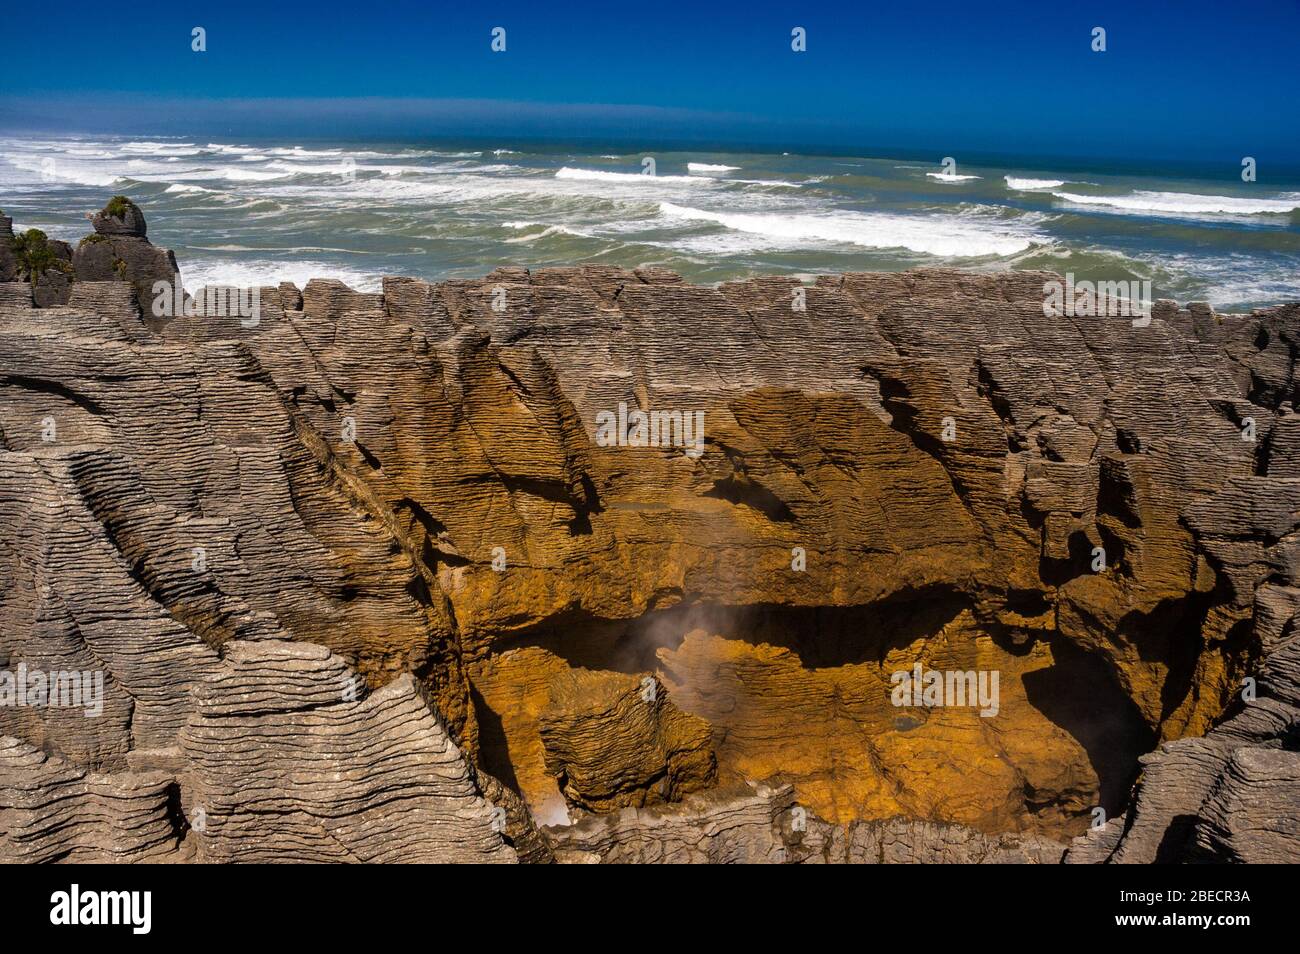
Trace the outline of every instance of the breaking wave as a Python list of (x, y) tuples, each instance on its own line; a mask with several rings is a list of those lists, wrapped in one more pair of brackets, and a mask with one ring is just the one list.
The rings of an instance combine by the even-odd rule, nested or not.
[(967, 257), (1008, 256), (1024, 251), (1034, 243), (1030, 236), (980, 225), (952, 216), (916, 216), (882, 213), (843, 213), (822, 215), (729, 213), (715, 212), (661, 202), (659, 207), (662, 214), (671, 218), (713, 222), (733, 230), (759, 235), (781, 243), (820, 242), (846, 243), (874, 249), (900, 248), (941, 257)]
[(1058, 188), (1066, 183), (1062, 180), (1029, 178), (1021, 178), (1008, 175), (1004, 177), (1009, 188), (1018, 191), (1028, 191)]
[(650, 185), (667, 183), (701, 185), (708, 185), (712, 180), (691, 176), (669, 175), (648, 175), (640, 173), (631, 173), (584, 169), (564, 166), (555, 173), (555, 178), (560, 179)]
[(1090, 195), (1068, 192), (1052, 192), (1053, 196), (1075, 204), (1100, 206), (1135, 213), (1161, 213), (1175, 215), (1216, 215), (1286, 214), (1300, 208), (1300, 194), (1270, 199), (1258, 199), (1170, 192), (1137, 191), (1124, 196)]

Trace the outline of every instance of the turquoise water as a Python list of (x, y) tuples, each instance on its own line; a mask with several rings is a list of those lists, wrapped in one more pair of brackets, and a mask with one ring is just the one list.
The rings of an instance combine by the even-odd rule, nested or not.
[[(1049, 269), (1091, 280), (1151, 280), (1154, 298), (1208, 301), (1223, 310), (1242, 310), (1300, 298), (1300, 183), (1243, 183), (1232, 168), (1212, 179), (1183, 178), (1154, 169), (1148, 174), (978, 163), (856, 157), (714, 152), (640, 152), (517, 144), (251, 142), (204, 137), (148, 140), (104, 137), (9, 138), (0, 143), (0, 205), (19, 228), (38, 227), (55, 237), (74, 240), (89, 231), (83, 216), (116, 192), (131, 196), (146, 212), (152, 241), (175, 250), (187, 287), (338, 277), (361, 289), (377, 288), (382, 275), (411, 275), (434, 279), (479, 276), (501, 264), (539, 266), (593, 262), (625, 266), (660, 265), (701, 283), (774, 273), (801, 274), (943, 265), (980, 269)], [(654, 159), (654, 175), (644, 174), (646, 157)]]

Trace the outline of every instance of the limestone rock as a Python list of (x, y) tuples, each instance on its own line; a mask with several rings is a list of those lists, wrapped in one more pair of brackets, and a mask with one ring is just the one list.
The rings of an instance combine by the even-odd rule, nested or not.
[[(23, 531), (6, 537), (0, 556), (5, 595), (0, 602), (0, 666), (11, 673), (24, 665), (33, 672), (76, 674), (92, 684), (94, 696), (73, 706), (0, 706), (0, 731), (40, 745), (81, 766), (121, 769), (130, 748), (172, 746), (188, 712), (190, 685), (215, 670), (217, 654), (194, 633), (155, 602), (123, 549), (140, 520), (152, 518), (137, 472), (112, 452), (82, 447), (71, 453), (53, 452), (38, 438), (30, 441), (31, 453), (0, 451), (0, 526)], [(16, 427), (11, 417), (3, 422), (6, 439), (16, 442), (41, 427), (39, 416)], [(63, 427), (72, 428), (75, 422), (61, 417)]]
[(1246, 748), (1234, 752), (1220, 779), (1202, 806), (1195, 828), (1193, 856), (1196, 860), (1259, 864), (1293, 864), (1300, 860), (1300, 820), (1295, 809), (1296, 794), (1300, 787), (1300, 752), (1263, 748)]
[[(143, 213), (134, 203), (119, 195), (91, 218), (96, 231), (81, 241), (71, 259), (77, 282), (128, 282), (133, 288), (145, 322), (150, 328), (162, 328), (167, 322), (167, 316), (155, 315), (153, 304), (160, 294), (154, 290), (157, 283), (163, 283), (168, 290), (175, 288), (180, 281), (179, 270), (172, 251), (154, 246), (146, 237), (147, 229)], [(175, 293), (164, 290), (163, 295), (171, 299)]]
[(792, 787), (747, 786), (735, 789), (717, 789), (707, 793), (687, 796), (681, 803), (624, 808), (614, 813), (587, 815), (571, 825), (544, 829), (555, 848), (557, 860), (563, 863), (785, 863), (788, 859), (788, 851), (781, 824), (789, 825), (788, 814), (795, 804)]
[(165, 774), (125, 772), (108, 775), (88, 773), (12, 737), (0, 736), (0, 863), (76, 862), (89, 863), (157, 862), (177, 859), (179, 839), (172, 806), (174, 784)]
[(383, 312), (383, 295), (356, 293), (339, 280), (314, 279), (308, 282), (302, 293), (302, 311), (307, 318), (334, 319), (352, 312)]
[(1085, 834), (1073, 839), (1062, 860), (1066, 864), (1101, 864), (1110, 859), (1124, 834), (1126, 825), (1126, 815), (1115, 819), (1111, 819), (1098, 826), (1091, 827)]
[(663, 685), (652, 676), (640, 676), (578, 669), (561, 673), (551, 681), (549, 706), (541, 713), (539, 727), (548, 769), (556, 778), (561, 791), (572, 805), (596, 811), (680, 800), (683, 795), (710, 787), (717, 771), (708, 722), (684, 713), (674, 705)]
[(13, 277), (28, 282), (31, 288), (33, 300), (38, 307), (60, 305), (67, 302), (73, 278), (70, 246), (65, 242), (48, 238), (40, 229), (30, 229), (17, 236), (13, 236), (11, 227), (7, 226), (0, 233), (0, 242), (5, 242), (4, 232), (8, 232), (8, 254), (0, 264), (0, 271), (6, 274), (12, 271)]
[[(240, 805), (275, 791), (242, 791), (203, 733), (233, 748), (244, 731), (301, 731), (304, 744), (424, 733), (470, 800), (494, 791), (517, 854), (547, 861), (545, 840), (530, 823), (565, 819), (570, 799), (603, 811), (572, 826), (559, 855), (574, 858), (1042, 859), (1088, 829), (1099, 806), (1115, 821), (1071, 850), (1071, 860), (1133, 861), (1289, 857), (1298, 800), (1290, 767), (1300, 695), (1300, 439), (1295, 423), (1300, 304), (1229, 316), (1163, 302), (1148, 321), (1043, 314), (1043, 273), (940, 270), (821, 276), (793, 311), (790, 277), (694, 286), (658, 268), (503, 268), (479, 280), (385, 279), (381, 295), (327, 280), (261, 289), (263, 320), (247, 324), (210, 314), (154, 323), (139, 279), (167, 271), (133, 214), (124, 213), (88, 246), (67, 297), (0, 284), (0, 665), (102, 671), (104, 716), (31, 708), (0, 711), (0, 730), (88, 772), (169, 771), (188, 811), (199, 795), (218, 804), (219, 834), (186, 838), (223, 858), (257, 855), (257, 822)], [(352, 767), (322, 804), (284, 784), (277, 804), (312, 856), (382, 855), (388, 841), (432, 854), (462, 851), (436, 834), (424, 838), (366, 795), (373, 759), (351, 748)], [(642, 804), (691, 789), (710, 750), (722, 789), (779, 777), (815, 821), (797, 842), (772, 831), (772, 802)], [(1001, 677), (997, 708), (896, 704), (892, 679), (915, 668)], [(583, 705), (647, 673), (678, 709), (685, 737), (618, 699), (598, 711)], [(129, 282), (102, 275), (101, 244), (145, 255)], [(243, 653), (253, 646), (318, 645), (333, 653), (288, 664)], [(362, 677), (358, 701), (329, 703), (318, 684), (344, 670)], [(763, 835), (700, 839), (716, 810)], [(281, 750), (263, 767), (277, 786), (289, 779), (292, 753)], [(190, 694), (217, 674), (233, 695)], [(374, 836), (348, 827), (356, 817), (375, 818)]]
[(1060, 860), (1065, 846), (1043, 839), (1021, 839), (1008, 835), (990, 837), (965, 827), (897, 818), (878, 822), (857, 822), (842, 826), (828, 823), (798, 804), (790, 784), (746, 783), (688, 796), (679, 804), (623, 809), (613, 814), (585, 815), (571, 825), (546, 828), (561, 863), (780, 863), (829, 864), (992, 863), (1001, 864), (1054, 863)]
[(555, 855), (551, 844), (539, 827), (521, 796), (515, 791), (491, 775), (479, 769), (476, 774), (478, 786), (483, 796), (494, 808), (494, 820), (502, 830), (503, 839), (515, 852), (521, 864), (545, 864), (554, 863)]
[(517, 854), (503, 841), (504, 816), (480, 795), (472, 769), (409, 673), (367, 696), (361, 679), (337, 656), (317, 645), (267, 640), (227, 644), (219, 673), (195, 689), (196, 707), (179, 740), (189, 766), (186, 807), (200, 861), (277, 862), (514, 862)]
[(142, 212), (134, 202), (124, 196), (115, 196), (103, 209), (91, 216), (91, 221), (96, 233), (101, 235), (143, 238), (147, 236), (147, 226)]
[(17, 281), (19, 275), (18, 262), (13, 248), (14, 234), (12, 226), (12, 219), (0, 212), (0, 283), (12, 283)]
[[(1061, 862), (1066, 847), (1062, 844), (1037, 836), (1019, 837), (1013, 834), (987, 835), (961, 825), (939, 824), (911, 819), (896, 818), (884, 821), (858, 822), (847, 825), (842, 838), (837, 831), (828, 841), (823, 835), (822, 845), (829, 854), (823, 857), (816, 855), (801, 859), (805, 864), (809, 861), (866, 864), (1053, 864)], [(802, 848), (808, 849), (810, 839), (805, 838)]]
[(34, 306), (34, 302), (31, 283), (11, 280), (0, 284), (0, 307), (9, 307), (30, 308)]

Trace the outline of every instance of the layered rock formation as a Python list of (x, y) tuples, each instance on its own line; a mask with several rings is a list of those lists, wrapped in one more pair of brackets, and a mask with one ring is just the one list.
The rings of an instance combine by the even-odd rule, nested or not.
[(163, 773), (90, 774), (15, 738), (0, 737), (0, 863), (34, 863), (60, 861), (77, 863), (164, 862), (178, 857), (178, 837), (171, 780)]
[(148, 239), (144, 215), (136, 204), (124, 196), (115, 196), (98, 212), (86, 215), (95, 229), (74, 248), (69, 243), (50, 239), (40, 229), (30, 229), (15, 237), (10, 218), (0, 213), (0, 282), (26, 281), (30, 284), (36, 305), (46, 307), (68, 304), (76, 283), (127, 282), (144, 308), (142, 316), (148, 328), (159, 327), (151, 305), (159, 296), (157, 282), (172, 287), (178, 284), (179, 271), (172, 251), (154, 246)]
[[(1044, 274), (930, 270), (691, 286), (662, 269), (500, 269), (478, 281), (385, 280), (381, 295), (326, 281), (255, 289), (257, 320), (206, 305), (171, 320), (140, 314), (141, 283), (167, 264), (141, 248), (129, 275), (101, 275), (100, 247), (148, 241), (138, 208), (99, 218), (64, 305), (37, 308), (29, 281), (0, 287), (0, 667), (103, 671), (103, 714), (0, 705), (0, 733), (80, 772), (168, 779), (177, 854), (204, 860), (347, 859), (903, 861), (1054, 860), (1097, 861), (1296, 859), (1297, 780), (1300, 446), (1294, 367), (1300, 304), (1232, 316), (1162, 302), (1148, 321), (1044, 314)], [(928, 673), (966, 675), (992, 697), (933, 701), (895, 690)], [(22, 848), (31, 857), (76, 856), (76, 841)]]
[(472, 770), (409, 672), (364, 698), (364, 683), (338, 656), (311, 644), (264, 640), (226, 644), (222, 670), (195, 690), (195, 709), (179, 740), (186, 774), (185, 809), (194, 831), (199, 861), (271, 862), (288, 858), (317, 862), (514, 862), (517, 856), (503, 841), (506, 819), (480, 795)]
[(0, 213), (0, 281), (10, 283), (22, 281), (30, 285), (29, 297), (38, 305), (47, 306), (66, 302), (73, 275), (71, 247), (65, 242), (51, 239), (40, 229), (29, 229), (15, 236), (10, 218)]
[(689, 796), (679, 805), (623, 809), (616, 813), (585, 816), (573, 825), (547, 828), (560, 864), (608, 863), (941, 864), (1035, 864), (1060, 862), (1065, 847), (1045, 839), (985, 835), (967, 827), (899, 818), (834, 825), (811, 814), (797, 803), (793, 785), (749, 785), (717, 789), (706, 794)]
[(14, 244), (15, 237), (12, 225), (12, 218), (0, 212), (0, 283), (12, 283), (18, 279), (19, 271), (19, 263)]
[(546, 766), (569, 803), (578, 808), (596, 811), (680, 800), (686, 794), (708, 789), (715, 782), (716, 764), (708, 721), (681, 712), (669, 698), (658, 679), (579, 669), (558, 674), (550, 683), (551, 700), (539, 718), (539, 731), (546, 754)]
[(81, 240), (72, 256), (72, 264), (76, 282), (128, 282), (136, 292), (147, 325), (153, 327), (158, 324), (151, 305), (159, 295), (155, 290), (159, 283), (170, 288), (178, 282), (178, 268), (173, 254), (168, 250), (155, 247), (147, 239), (147, 228), (143, 214), (135, 204), (122, 195), (111, 200), (105, 208), (91, 217), (95, 232)]

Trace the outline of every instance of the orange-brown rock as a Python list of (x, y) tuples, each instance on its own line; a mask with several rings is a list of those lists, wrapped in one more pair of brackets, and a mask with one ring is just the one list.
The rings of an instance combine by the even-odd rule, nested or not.
[(550, 681), (550, 698), (538, 721), (547, 767), (564, 797), (575, 807), (595, 811), (681, 800), (684, 795), (707, 789), (715, 782), (716, 768), (709, 724), (699, 717), (684, 714), (672, 701), (657, 678), (579, 669), (560, 672)]

